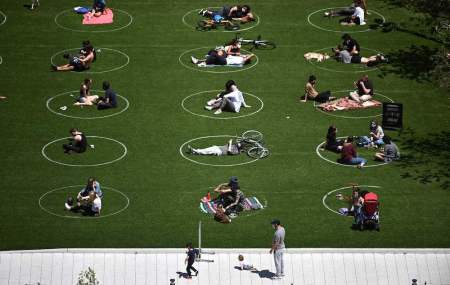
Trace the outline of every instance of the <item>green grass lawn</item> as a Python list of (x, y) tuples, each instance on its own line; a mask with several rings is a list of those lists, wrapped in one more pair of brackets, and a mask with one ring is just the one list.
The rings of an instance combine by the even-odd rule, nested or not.
[[(0, 28), (0, 95), (9, 97), (0, 102), (0, 191), (2, 198), (0, 233), (0, 250), (69, 247), (182, 247), (188, 241), (196, 241), (198, 221), (203, 221), (203, 247), (270, 247), (272, 232), (269, 222), (274, 218), (280, 219), (287, 229), (287, 247), (450, 247), (450, 173), (450, 119), (448, 93), (420, 76), (427, 64), (420, 64), (420, 52), (439, 47), (437, 43), (413, 33), (402, 31), (383, 32), (376, 24), (381, 15), (389, 22), (406, 24), (411, 31), (422, 31), (409, 20), (417, 16), (407, 10), (390, 6), (383, 1), (371, 1), (369, 9), (375, 11), (365, 27), (342, 28), (335, 19), (322, 18), (319, 12), (311, 15), (310, 20), (325, 29), (349, 31), (373, 30), (351, 34), (361, 43), (363, 56), (376, 51), (396, 55), (394, 61), (378, 68), (344, 65), (335, 62), (309, 63), (302, 58), (305, 52), (325, 50), (341, 42), (340, 33), (323, 30), (308, 24), (308, 15), (323, 8), (343, 6), (348, 2), (278, 0), (248, 1), (259, 17), (259, 24), (240, 33), (247, 38), (261, 37), (278, 43), (275, 50), (254, 51), (258, 58), (247, 70), (224, 68), (199, 69), (189, 63), (189, 54), (199, 55), (232, 39), (235, 34), (221, 31), (200, 32), (182, 22), (183, 16), (194, 9), (210, 5), (219, 6), (226, 2), (141, 0), (109, 1), (117, 21), (110, 26), (88, 27), (81, 25), (81, 18), (68, 10), (76, 6), (90, 5), (90, 1), (65, 1), (47, 0), (34, 12), (27, 10), (20, 1), (2, 1), (0, 9), (8, 18)], [(343, 96), (363, 73), (369, 74), (381, 101), (403, 102), (405, 131), (399, 132), (387, 131), (400, 148), (404, 159), (398, 163), (359, 170), (330, 163), (317, 156), (316, 147), (324, 140), (328, 126), (335, 123), (341, 136), (367, 134), (369, 121), (372, 117), (380, 119), (381, 108), (326, 114), (316, 109), (312, 102), (299, 103), (307, 77), (313, 73), (318, 77), (318, 90), (331, 90), (336, 96)], [(381, 202), (381, 232), (351, 231), (351, 219), (340, 216), (326, 208), (322, 202), (327, 193), (351, 183), (375, 186)], [(233, 175), (238, 175), (243, 192), (267, 202), (267, 208), (252, 215), (244, 215), (225, 226), (199, 211), (199, 202), (206, 192)], [(272, 154), (267, 158), (238, 166), (210, 166), (205, 164), (234, 164), (250, 162), (249, 157), (189, 157), (204, 164), (195, 163), (181, 156), (180, 149), (188, 140), (198, 148), (222, 143), (229, 138), (251, 128), (261, 131)], [(64, 212), (64, 201), (67, 196), (74, 196), (90, 175), (97, 177), (104, 188), (104, 218), (91, 218)], [(95, 90), (100, 90), (102, 81), (107, 79), (120, 96), (118, 109), (105, 111), (71, 106), (81, 83), (85, 77), (93, 78)], [(239, 114), (222, 114), (218, 117), (203, 109), (205, 102), (216, 94), (230, 78), (236, 81), (252, 107)], [(58, 73), (50, 72), (50, 62), (61, 63), (63, 51), (73, 52), (87, 38), (102, 51), (87, 73), (72, 72)], [(61, 146), (71, 127), (81, 128), (95, 147), (80, 155), (63, 155)], [(331, 193), (325, 200), (332, 210), (344, 206)], [(187, 23), (195, 24), (197, 17), (192, 11), (185, 18)], [(363, 153), (372, 165), (371, 153)], [(333, 161), (338, 157), (326, 153)]]

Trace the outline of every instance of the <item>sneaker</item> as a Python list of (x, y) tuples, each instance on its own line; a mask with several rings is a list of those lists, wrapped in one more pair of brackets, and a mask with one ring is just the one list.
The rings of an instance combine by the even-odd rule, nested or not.
[(196, 271), (195, 274), (195, 276), (198, 276), (198, 271)]
[(65, 209), (67, 210), (71, 210), (71, 206), (67, 203), (65, 203)]
[(206, 67), (206, 63), (204, 62), (202, 62), (196, 65), (199, 67)]
[(193, 148), (189, 145), (187, 146), (188, 152), (189, 153), (194, 154)]
[(192, 63), (197, 64), (199, 60), (193, 56), (191, 56), (191, 59)]
[(215, 111), (214, 114), (215, 115), (221, 114), (223, 112), (221, 111), (223, 110), (219, 109)]
[(324, 15), (324, 17), (330, 17), (331, 15), (331, 13), (329, 12), (325, 12)]
[(210, 111), (214, 108), (212, 106), (206, 106), (203, 108)]

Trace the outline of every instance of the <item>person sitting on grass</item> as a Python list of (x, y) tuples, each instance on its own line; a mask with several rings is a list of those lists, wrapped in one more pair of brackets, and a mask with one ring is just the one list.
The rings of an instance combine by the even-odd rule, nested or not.
[(384, 151), (382, 152), (377, 152), (375, 155), (375, 160), (380, 161), (382, 161), (388, 163), (400, 159), (400, 152), (397, 146), (391, 139), (388, 135), (383, 137), (384, 147)]
[(254, 20), (255, 18), (253, 14), (251, 13), (251, 9), (249, 5), (244, 5), (240, 6), (237, 5), (233, 6), (223, 6), (219, 11), (214, 11), (210, 9), (201, 9), (198, 14), (212, 19), (214, 20), (218, 19), (220, 21), (221, 19), (230, 20), (240, 21), (242, 23), (246, 23)]
[(380, 146), (384, 144), (383, 138), (384, 136), (384, 132), (382, 126), (376, 121), (371, 121), (369, 127), (369, 132), (370, 130), (369, 136), (365, 136), (361, 137), (361, 145), (369, 148), (376, 147)]
[(105, 13), (106, 7), (106, 1), (104, 0), (94, 0), (93, 6), (91, 11), (91, 15), (96, 16), (94, 17), (99, 17)]
[(90, 90), (91, 92), (92, 80), (93, 79), (86, 78), (82, 84), (80, 88), (80, 95), (76, 102), (73, 104), (76, 106), (91, 106), (97, 103), (99, 96), (95, 95), (91, 95)]
[(351, 26), (358, 25), (365, 25), (365, 13), (363, 7), (362, 9), (362, 4), (360, 1), (356, 3), (354, 13), (350, 16), (340, 20), (341, 25)]
[(101, 200), (103, 196), (100, 186), (99, 182), (95, 178), (91, 177), (88, 180), (86, 187), (81, 190), (77, 195), (76, 204), (74, 203), (72, 198), (70, 196), (65, 205), (66, 210), (75, 211), (79, 211), (81, 210), (88, 214), (96, 216), (100, 215), (101, 207), (102, 207)]
[(233, 139), (230, 139), (226, 145), (219, 146), (215, 145), (205, 148), (202, 149), (198, 148), (197, 149), (193, 148), (189, 145), (188, 144), (188, 149), (189, 153), (196, 155), (213, 155), (217, 156), (230, 155), (238, 155), (241, 153), (241, 149), (242, 147), (240, 143), (234, 142), (233, 143)]
[(199, 59), (191, 55), (191, 62), (199, 67), (214, 66), (236, 66), (240, 67), (246, 64), (249, 64), (254, 56), (254, 54), (242, 55), (227, 55), (223, 47), (212, 50), (210, 50), (204, 59)]
[(88, 46), (84, 49), (85, 53), (85, 54), (72, 55), (67, 53), (65, 53), (62, 57), (68, 60), (68, 64), (62, 65), (60, 66), (52, 65), (52, 69), (55, 71), (76, 71), (80, 72), (89, 69), (92, 62), (93, 62), (94, 58), (94, 54), (92, 45), (89, 46)]
[(341, 158), (337, 161), (342, 164), (353, 165), (357, 165), (358, 168), (362, 168), (367, 162), (367, 160), (361, 157), (358, 157), (355, 147), (353, 144), (353, 137), (348, 137), (344, 143), (342, 149), (341, 154)]
[(232, 187), (231, 190), (230, 196), (231, 200), (229, 204), (225, 206), (224, 207), (225, 213), (229, 216), (236, 216), (241, 212), (244, 210), (244, 202), (245, 196), (243, 192), (238, 188)]
[(104, 81), (102, 85), (103, 90), (105, 91), (105, 95), (101, 97), (98, 98), (97, 109), (100, 110), (108, 109), (117, 107), (117, 97), (116, 93), (112, 90), (109, 82), (108, 81)]
[(354, 82), (354, 86), (358, 89), (357, 90), (350, 92), (349, 97), (353, 100), (359, 103), (367, 101), (372, 99), (374, 95), (374, 87), (372, 82), (369, 78), (367, 74), (364, 74), (359, 80)]
[(331, 125), (328, 129), (326, 138), (326, 142), (324, 146), (325, 149), (331, 151), (338, 153), (341, 152), (341, 151), (343, 147), (343, 141), (337, 139), (337, 128), (333, 125)]
[(73, 152), (78, 153), (82, 153), (86, 151), (88, 144), (86, 136), (80, 131), (76, 128), (72, 128), (70, 131), (71, 137), (68, 144), (63, 144), (64, 153), (69, 154)]
[(240, 188), (238, 180), (239, 179), (235, 176), (231, 176), (228, 183), (222, 183), (217, 186), (214, 190), (214, 192), (218, 194), (218, 197), (213, 200), (225, 207), (227, 206), (234, 200), (232, 196), (232, 192)]
[(216, 116), (224, 111), (239, 113), (242, 106), (246, 108), (250, 108), (252, 106), (247, 105), (244, 99), (243, 93), (240, 91), (233, 80), (227, 80), (225, 87), (225, 91), (218, 94), (216, 98), (207, 102), (207, 104), (205, 107), (206, 110), (216, 110), (214, 113)]
[(305, 86), (305, 92), (304, 99), (300, 101), (305, 102), (307, 102), (308, 99), (311, 100), (321, 103), (336, 99), (335, 97), (329, 97), (331, 96), (331, 92), (329, 91), (325, 91), (320, 93), (315, 89), (315, 85), (317, 81), (316, 77), (314, 75), (310, 75), (308, 81)]
[(348, 34), (344, 34), (342, 37), (343, 43), (342, 42), (342, 46), (343, 47), (339, 46), (334, 50), (332, 51), (338, 50), (346, 49), (351, 55), (358, 54), (359, 54), (360, 50), (360, 46), (359, 43)]

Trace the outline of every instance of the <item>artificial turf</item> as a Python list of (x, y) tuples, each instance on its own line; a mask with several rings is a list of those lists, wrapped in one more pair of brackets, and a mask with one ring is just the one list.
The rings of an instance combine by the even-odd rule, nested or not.
[[(220, 45), (234, 37), (234, 33), (196, 31), (183, 23), (182, 18), (188, 11), (212, 5), (221, 6), (225, 1), (161, 1), (149, 0), (107, 1), (110, 7), (128, 12), (134, 18), (130, 25), (120, 30), (131, 19), (124, 13), (118, 12), (113, 32), (94, 32), (108, 27), (82, 27), (80, 17), (65, 11), (56, 21), (69, 30), (55, 24), (55, 16), (74, 6), (90, 5), (90, 1), (65, 1), (47, 0), (35, 11), (28, 11), (20, 1), (3, 1), (0, 6), (7, 19), (0, 27), (0, 94), (9, 98), (0, 102), (0, 125), (2, 146), (0, 150), (0, 191), (1, 195), (0, 250), (71, 247), (182, 247), (188, 241), (196, 241), (198, 221), (203, 221), (203, 247), (269, 247), (272, 233), (269, 222), (274, 218), (280, 219), (287, 229), (286, 243), (288, 247), (450, 247), (449, 136), (450, 119), (448, 94), (421, 75), (427, 72), (424, 51), (438, 48), (439, 44), (420, 35), (426, 27), (415, 26), (413, 20), (419, 16), (383, 1), (369, 1), (370, 9), (382, 14), (387, 21), (404, 25), (412, 32), (399, 31), (385, 32), (374, 26), (372, 31), (353, 34), (363, 48), (392, 54), (393, 62), (372, 71), (328, 61), (319, 67), (304, 60), (303, 53), (328, 48), (341, 42), (340, 33), (324, 31), (308, 24), (307, 16), (315, 11), (332, 6), (345, 6), (348, 2), (278, 0), (248, 1), (261, 20), (257, 26), (240, 34), (247, 38), (262, 37), (277, 43), (277, 49), (255, 52), (260, 62), (249, 70), (230, 73), (212, 73), (189, 69), (182, 65), (179, 58), (186, 50)], [(320, 112), (310, 103), (299, 103), (305, 81), (310, 74), (318, 76), (318, 89), (337, 91), (352, 89), (352, 83), (366, 71), (372, 79), (377, 92), (404, 104), (404, 132), (388, 132), (400, 148), (404, 160), (398, 163), (360, 170), (332, 164), (317, 157), (316, 148), (324, 139), (328, 126), (335, 123), (341, 136), (367, 134), (369, 119), (335, 117)], [(181, 157), (179, 149), (185, 142), (199, 137), (238, 134), (250, 129), (262, 131), (271, 157), (249, 164), (232, 167), (215, 167), (195, 164)], [(43, 158), (42, 148), (51, 141), (66, 137), (71, 127), (78, 127), (87, 135), (114, 139), (126, 145), (127, 153), (123, 159), (107, 165), (78, 167), (53, 163)], [(359, 232), (350, 230), (351, 219), (337, 215), (323, 207), (322, 198), (331, 190), (347, 186), (352, 182), (376, 186), (381, 202), (381, 232)], [(256, 96), (264, 102), (263, 110), (251, 116), (222, 120), (193, 115), (182, 108), (182, 100), (192, 94), (222, 88), (228, 79), (234, 79), (242, 90)], [(117, 214), (99, 219), (83, 217), (77, 219), (54, 216), (41, 209), (40, 205), (56, 214), (71, 215), (63, 211), (64, 196), (77, 194), (77, 185), (84, 184), (88, 176), (96, 176), (102, 185), (118, 190), (129, 199), (129, 207)], [(198, 210), (199, 200), (211, 187), (225, 181), (232, 175), (238, 175), (243, 192), (267, 202), (267, 208), (252, 215), (239, 216), (229, 225), (218, 224)], [(119, 114), (70, 107), (75, 93), (85, 76), (94, 79), (94, 89), (101, 89), (102, 80), (110, 81), (113, 89), (129, 101), (129, 109)], [(80, 156), (64, 156), (59, 142), (49, 145), (45, 153), (54, 160), (69, 164), (96, 164), (122, 156), (123, 146), (100, 138), (91, 138), (95, 148)], [(87, 38), (101, 51), (89, 74), (50, 72), (50, 59), (60, 62), (63, 50), (78, 48)], [(118, 192), (105, 188), (104, 215), (123, 209), (127, 199)], [(190, 97), (185, 106), (194, 113), (212, 116), (201, 108), (206, 94)], [(316, 13), (309, 18), (316, 24), (335, 29), (342, 28)], [(253, 107), (241, 114), (249, 114), (261, 106), (258, 99), (247, 97)], [(230, 163), (228, 158), (197, 158), (210, 163)], [(348, 116), (372, 116), (380, 112), (338, 113)], [(216, 138), (195, 141), (200, 147), (218, 142)], [(341, 205), (330, 195), (326, 203), (336, 208)], [(129, 57), (129, 64), (120, 69), (107, 72), (126, 63), (124, 53)], [(124, 109), (125, 102), (120, 98), (117, 112)], [(88, 120), (77, 117), (107, 116)], [(247, 157), (238, 157), (237, 162), (247, 161)], [(91, 32), (72, 31), (90, 28)], [(70, 108), (66, 111), (59, 110), (64, 105)]]

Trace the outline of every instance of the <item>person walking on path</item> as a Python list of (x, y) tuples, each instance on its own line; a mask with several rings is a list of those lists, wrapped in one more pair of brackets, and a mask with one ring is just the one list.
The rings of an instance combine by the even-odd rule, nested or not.
[(285, 249), (285, 245), (284, 241), (285, 237), (285, 230), (283, 226), (281, 224), (279, 220), (274, 220), (270, 223), (275, 231), (270, 252), (270, 254), (274, 253), (274, 259), (276, 271), (276, 274), (274, 278), (278, 279), (283, 277), (284, 275), (284, 263), (283, 256)]
[(193, 270), (195, 272), (195, 276), (199, 275), (198, 274), (198, 270), (193, 267), (193, 265), (199, 252), (198, 249), (196, 249), (192, 247), (192, 243), (187, 243), (186, 247), (187, 249), (187, 256), (185, 260), (185, 264), (186, 262), (187, 264), (186, 270), (188, 275), (187, 278), (190, 279), (192, 278), (191, 270)]

